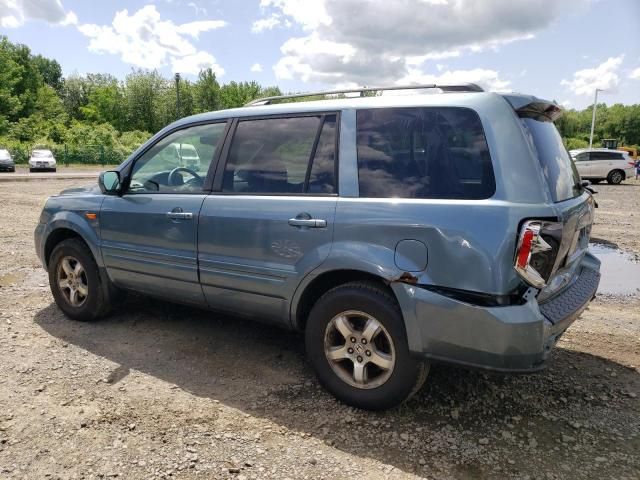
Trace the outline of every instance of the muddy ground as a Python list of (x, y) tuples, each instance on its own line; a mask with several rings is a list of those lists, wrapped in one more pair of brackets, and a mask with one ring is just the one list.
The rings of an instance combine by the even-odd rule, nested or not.
[[(97, 323), (84, 324), (67, 320), (53, 303), (46, 276), (34, 253), (32, 234), (45, 198), (79, 181), (0, 182), (0, 479), (108, 478), (231, 478), (238, 479), (333, 478), (527, 479), (638, 479), (640, 470), (640, 296), (599, 296), (562, 339), (546, 372), (528, 375), (500, 375), (434, 365), (425, 387), (402, 408), (380, 414), (358, 411), (341, 405), (319, 387), (305, 360), (301, 337), (272, 327), (134, 296), (113, 316)], [(640, 255), (640, 182), (618, 186), (599, 185), (597, 220), (593, 236)]]

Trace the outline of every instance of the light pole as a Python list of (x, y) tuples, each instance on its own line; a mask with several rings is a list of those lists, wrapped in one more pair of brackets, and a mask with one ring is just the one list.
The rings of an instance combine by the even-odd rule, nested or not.
[(591, 149), (592, 147), (594, 131), (595, 124), (596, 110), (598, 94), (598, 92), (604, 91), (601, 89), (596, 88), (595, 91), (595, 95), (593, 107), (592, 118), (591, 130), (590, 135), (589, 148)]
[(177, 117), (179, 120), (180, 116), (180, 92), (179, 87), (180, 77), (180, 73), (176, 73), (175, 75), (176, 89), (176, 109)]

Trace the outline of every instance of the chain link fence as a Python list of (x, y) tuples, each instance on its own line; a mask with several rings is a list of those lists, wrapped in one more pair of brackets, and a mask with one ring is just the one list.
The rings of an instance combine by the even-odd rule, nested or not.
[[(113, 148), (102, 145), (85, 145), (80, 147), (65, 145), (50, 147), (42, 147), (42, 149), (47, 149), (51, 150), (58, 164), (67, 166), (72, 164), (79, 165), (115, 165), (119, 164), (126, 159), (128, 155)], [(8, 148), (15, 163), (19, 165), (27, 165), (30, 156), (31, 150), (22, 148)]]

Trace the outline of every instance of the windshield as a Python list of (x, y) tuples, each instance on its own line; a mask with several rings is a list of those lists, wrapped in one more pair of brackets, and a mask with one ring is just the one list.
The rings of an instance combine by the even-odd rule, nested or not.
[(522, 119), (523, 126), (531, 144), (535, 150), (554, 201), (559, 202), (578, 196), (580, 192), (580, 177), (572, 160), (563, 143), (562, 139), (553, 122), (546, 120), (541, 120), (527, 117)]
[(50, 151), (44, 150), (34, 150), (32, 153), (32, 157), (40, 158), (51, 157), (52, 157), (52, 153)]

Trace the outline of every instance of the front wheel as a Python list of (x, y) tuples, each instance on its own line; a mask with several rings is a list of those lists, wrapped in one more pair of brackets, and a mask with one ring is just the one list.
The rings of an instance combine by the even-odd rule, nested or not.
[(613, 184), (616, 185), (621, 183), (624, 178), (624, 174), (622, 171), (618, 170), (613, 170), (608, 176), (607, 181), (609, 184)]
[(305, 333), (305, 340), (308, 357), (320, 381), (327, 390), (343, 402), (356, 407), (371, 410), (382, 410), (396, 406), (407, 400), (422, 386), (428, 372), (428, 363), (412, 356), (409, 351), (402, 315), (396, 301), (390, 293), (374, 283), (362, 282), (352, 282), (334, 288), (320, 298), (310, 313)]
[(111, 308), (108, 285), (104, 285), (97, 265), (89, 248), (81, 241), (77, 239), (69, 239), (61, 242), (55, 247), (51, 255), (48, 266), (49, 280), (51, 290), (56, 303), (61, 310), (70, 318), (82, 321), (89, 321), (97, 319), (107, 314)]

